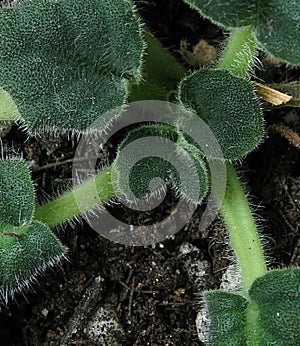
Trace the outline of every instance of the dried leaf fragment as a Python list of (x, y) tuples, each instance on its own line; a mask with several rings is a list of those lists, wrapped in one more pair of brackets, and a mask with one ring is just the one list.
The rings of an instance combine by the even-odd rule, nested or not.
[(263, 100), (272, 104), (273, 105), (277, 106), (285, 104), (289, 102), (293, 97), (291, 96), (274, 89), (266, 85), (256, 82), (254, 82), (258, 96), (262, 98)]

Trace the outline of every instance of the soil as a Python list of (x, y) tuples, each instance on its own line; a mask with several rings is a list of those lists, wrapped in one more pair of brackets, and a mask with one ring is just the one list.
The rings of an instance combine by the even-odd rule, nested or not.
[[(226, 245), (226, 232), (221, 220), (216, 220), (204, 233), (197, 230), (203, 207), (199, 207), (188, 224), (172, 238), (154, 246), (140, 247), (125, 246), (111, 242), (97, 234), (84, 222), (54, 230), (63, 243), (69, 248), (68, 259), (45, 273), (33, 287), (34, 291), (19, 295), (6, 306), (2, 303), (0, 315), (0, 345), (134, 345), (138, 346), (151, 345), (187, 346), (202, 345), (198, 339), (195, 323), (196, 315), (201, 306), (201, 293), (206, 290), (219, 288), (222, 275), (231, 262), (231, 255)], [(266, 133), (263, 143), (244, 160), (236, 165), (249, 194), (253, 210), (261, 227), (261, 233), (265, 241), (270, 267), (300, 266), (300, 151), (276, 132), (268, 131), (275, 124), (283, 124), (299, 134), (300, 128), (300, 111), (296, 108), (277, 108), (264, 104)], [(22, 155), (32, 166), (32, 176), (35, 183), (39, 202), (63, 190), (70, 182), (72, 171), (72, 160), (77, 141), (67, 136), (53, 137), (28, 138), (15, 124), (2, 139), (5, 152), (14, 155)], [(192, 48), (202, 39), (219, 51), (225, 33), (201, 18), (180, 0), (135, 1), (139, 11), (147, 25), (164, 46), (171, 50), (181, 63), (185, 63), (180, 52), (180, 40), (185, 39)], [(260, 56), (261, 64), (256, 72), (257, 78), (267, 83), (281, 83), (299, 79), (300, 71), (281, 64), (275, 64)], [(175, 203), (171, 196), (163, 207), (170, 208)], [(159, 219), (161, 211), (150, 217)], [(91, 328), (91, 321), (97, 324)], [(99, 316), (103, 318), (102, 326)]]

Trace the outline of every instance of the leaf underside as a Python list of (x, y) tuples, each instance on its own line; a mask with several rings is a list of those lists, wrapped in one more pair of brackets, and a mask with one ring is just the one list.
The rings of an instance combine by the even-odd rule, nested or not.
[(143, 46), (141, 35), (140, 24), (129, 1), (95, 0), (57, 0), (32, 0), (13, 8), (7, 8), (0, 11), (0, 84), (13, 98), (29, 132), (33, 134), (45, 130), (78, 131), (83, 132), (99, 117), (107, 111), (123, 104), (127, 95), (127, 85), (129, 80), (138, 80), (140, 76), (140, 69)]

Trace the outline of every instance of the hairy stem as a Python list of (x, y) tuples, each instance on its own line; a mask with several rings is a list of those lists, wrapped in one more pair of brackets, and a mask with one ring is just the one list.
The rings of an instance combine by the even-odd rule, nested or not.
[[(244, 192), (240, 184), (235, 171), (232, 165), (227, 162), (227, 187), (221, 210), (229, 235), (230, 243), (236, 255), (242, 278), (244, 295), (248, 298), (248, 291), (254, 280), (266, 272), (266, 264), (261, 243), (259, 237), (253, 217), (250, 210), (249, 205)], [(217, 67), (227, 70), (236, 76), (245, 77), (252, 66), (256, 52), (256, 47), (251, 26), (247, 26), (233, 30), (228, 40), (227, 45), (221, 56)]]
[(221, 211), (229, 233), (230, 243), (236, 254), (238, 264), (241, 270), (243, 286), (243, 290), (246, 297), (248, 296), (248, 291), (251, 285), (256, 278), (266, 273), (266, 264), (261, 243), (259, 237), (245, 194), (238, 179), (235, 171), (231, 164), (227, 163), (227, 187), (224, 200), (221, 207)]
[(56, 199), (38, 207), (35, 212), (35, 219), (44, 223), (50, 227), (54, 227), (78, 217), (84, 213), (98, 205), (106, 202), (115, 195), (115, 193), (112, 182), (111, 173), (111, 168), (109, 168), (95, 176), (85, 182), (60, 196)]
[(217, 67), (223, 69), (227, 70), (234, 75), (238, 76), (245, 77), (252, 66), (256, 53), (256, 46), (254, 38), (252, 32), (252, 26), (247, 26), (245, 27), (237, 28), (233, 30), (228, 40), (226, 47), (223, 52), (219, 60)]

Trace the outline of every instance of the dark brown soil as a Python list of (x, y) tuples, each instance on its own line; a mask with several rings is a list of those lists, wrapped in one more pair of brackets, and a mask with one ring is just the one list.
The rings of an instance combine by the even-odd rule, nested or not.
[[(151, 247), (128, 247), (113, 243), (99, 235), (84, 223), (55, 230), (56, 234), (69, 249), (68, 260), (48, 271), (33, 288), (35, 292), (27, 292), (24, 297), (20, 295), (6, 306), (1, 305), (0, 322), (0, 345), (151, 345), (187, 346), (199, 345), (195, 323), (202, 291), (219, 287), (221, 276), (230, 263), (228, 250), (224, 242), (227, 233), (219, 219), (204, 233), (199, 233), (198, 226), (202, 208), (198, 208), (190, 222), (171, 239)], [(260, 223), (272, 267), (300, 266), (300, 151), (277, 133), (267, 132), (264, 143), (236, 167), (243, 177), (253, 204), (253, 209)], [(14, 125), (7, 135), (2, 139), (5, 151), (20, 155), (32, 163), (32, 174), (40, 201), (62, 190), (70, 181), (72, 163), (76, 142), (66, 136), (30, 139)], [(142, 16), (155, 35), (182, 61), (179, 52), (181, 39), (185, 39), (192, 45), (197, 44), (203, 38), (217, 49), (224, 36), (221, 30), (203, 20), (179, 0), (164, 1), (160, 0), (152, 1), (135, 1)], [(105, 343), (88, 335), (88, 324), (101, 306), (118, 324), (118, 332), (108, 329)], [(299, 71), (281, 65), (276, 67), (261, 57), (262, 65), (257, 72), (258, 76), (266, 82), (285, 82), (299, 79)], [(299, 133), (300, 129), (299, 111), (295, 108), (271, 108), (266, 105), (266, 130), (270, 125), (282, 123)], [(205, 274), (201, 276), (190, 270), (200, 263), (206, 263)], [(183, 244), (189, 244), (195, 250), (185, 254), (182, 250)], [(173, 205), (171, 198), (166, 207)]]

